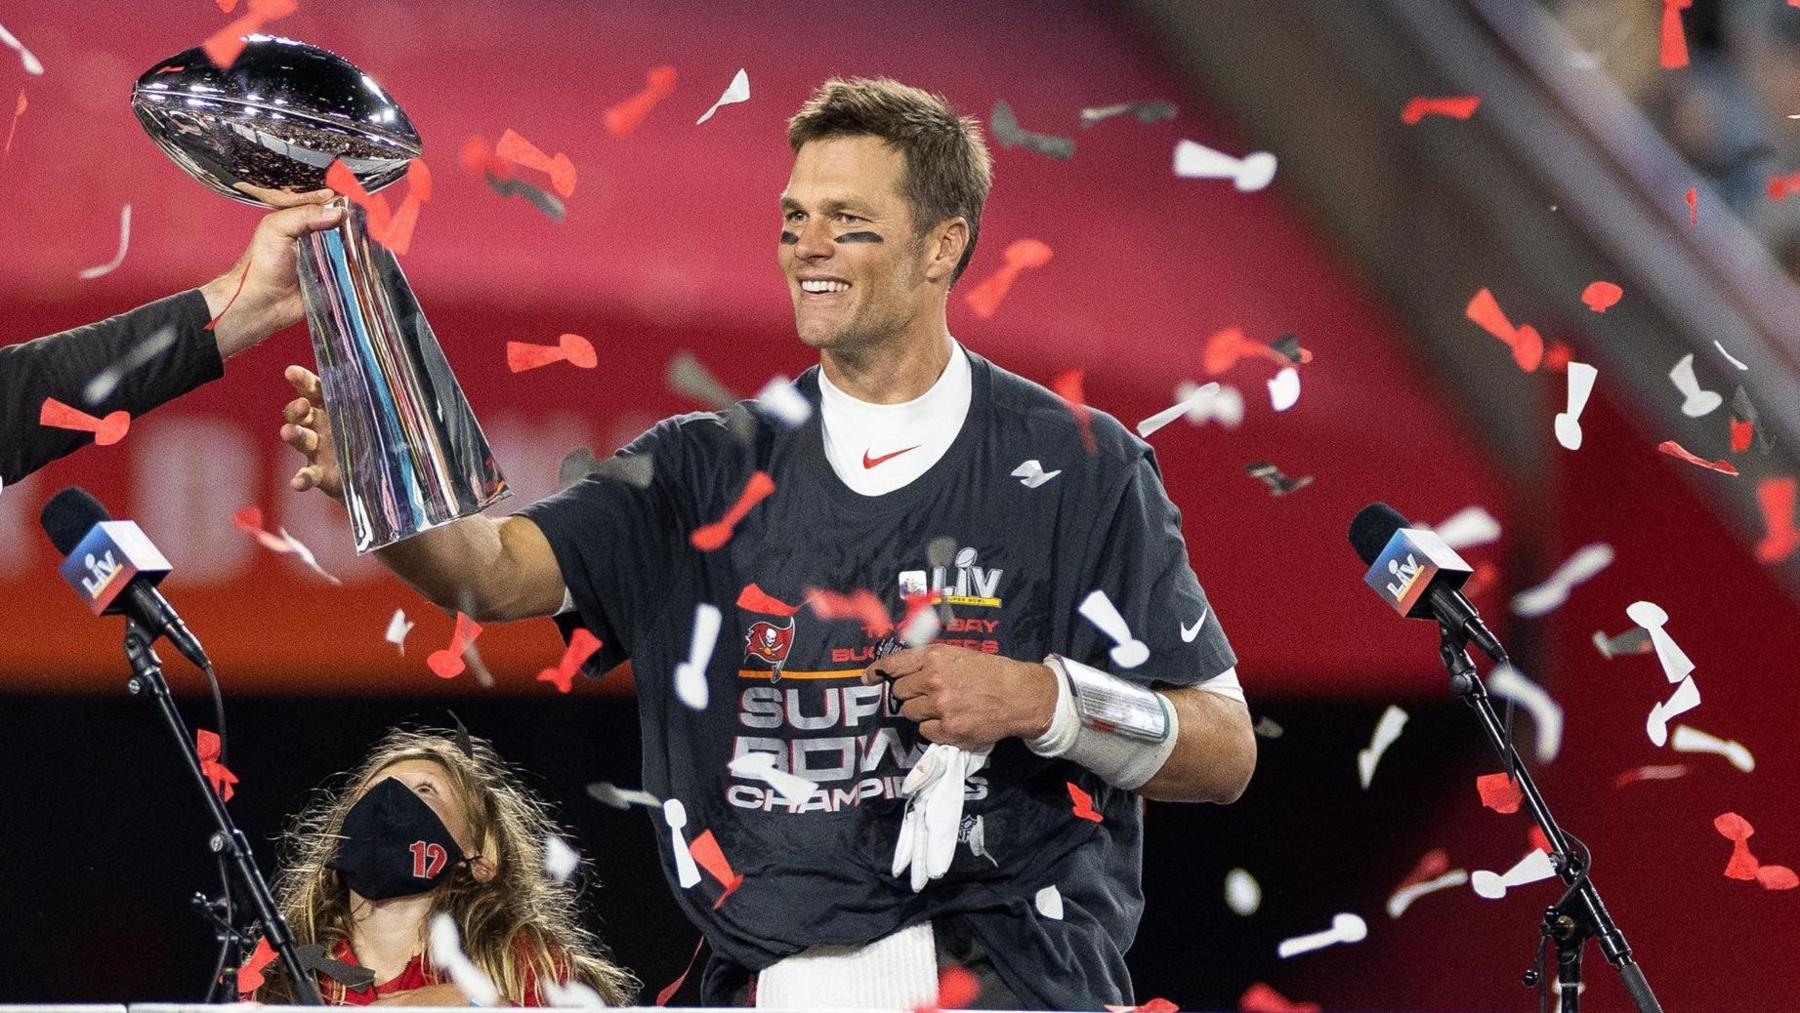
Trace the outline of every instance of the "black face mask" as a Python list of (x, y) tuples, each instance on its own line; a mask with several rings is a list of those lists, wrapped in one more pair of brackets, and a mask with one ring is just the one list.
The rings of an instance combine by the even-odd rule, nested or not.
[(439, 816), (411, 789), (391, 776), (372, 787), (345, 815), (339, 852), (326, 864), (340, 872), (350, 889), (368, 900), (383, 900), (426, 892), (465, 857)]

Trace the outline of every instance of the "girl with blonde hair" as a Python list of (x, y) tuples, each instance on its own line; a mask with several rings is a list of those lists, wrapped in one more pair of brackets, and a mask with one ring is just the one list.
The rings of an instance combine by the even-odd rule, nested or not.
[[(608, 957), (596, 938), (578, 920), (576, 888), (545, 872), (545, 842), (558, 831), (546, 804), (525, 787), (486, 742), (459, 731), (393, 730), (381, 740), (339, 791), (326, 790), (284, 837), (286, 857), (275, 886), (279, 904), (329, 1004), (464, 1005), (470, 1000), (434, 962), (427, 943), (430, 925), (439, 914), (451, 917), (469, 960), (492, 981), (502, 1005), (548, 1005), (555, 987), (587, 986), (609, 1005), (628, 1005), (638, 982)], [(292, 983), (276, 961), (255, 998), (268, 1004), (293, 1001)]]

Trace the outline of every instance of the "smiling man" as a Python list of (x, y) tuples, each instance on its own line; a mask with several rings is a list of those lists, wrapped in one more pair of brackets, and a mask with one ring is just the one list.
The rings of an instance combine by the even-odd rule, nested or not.
[[(969, 352), (948, 333), (946, 300), (974, 251), (992, 169), (977, 126), (937, 96), (888, 80), (829, 80), (789, 122), (794, 164), (781, 200), (780, 256), (800, 339), (820, 354), (795, 387), (818, 410), (792, 429), (754, 403), (666, 420), (620, 453), (651, 460), (647, 483), (596, 475), (509, 518), (470, 517), (381, 551), (381, 559), (433, 601), (491, 622), (556, 614), (566, 633), (584, 627), (602, 641), (590, 671), (633, 660), (643, 729), (645, 789), (686, 808), (684, 830), (658, 824), (666, 873), (683, 908), (713, 945), (702, 987), (706, 1003), (825, 1008), (908, 1007), (935, 1000), (939, 963), (967, 966), (982, 980), (982, 1006), (1092, 1009), (1133, 1000), (1124, 960), (1142, 909), (1140, 799), (1232, 802), (1247, 785), (1256, 752), (1231, 650), (1197, 580), (1150, 448), (1102, 411), (1080, 423), (1056, 395)], [(283, 438), (309, 457), (293, 485), (339, 489), (317, 378), (290, 367), (300, 397), (287, 406)], [(908, 649), (882, 617), (822, 618), (818, 591), (874, 593), (909, 635), (937, 626), (934, 642)], [(675, 688), (703, 604), (721, 609), (724, 631), (704, 663), (705, 705)], [(716, 552), (696, 550), (689, 535), (726, 514), (760, 471), (776, 486)], [(683, 874), (678, 851), (707, 831), (744, 881), (732, 887)], [(732, 760), (753, 755), (814, 785), (799, 789)], [(1128, 637), (1119, 644), (1087, 618), (1114, 609)], [(1028, 459), (1053, 477), (1028, 487), (1013, 474)]]

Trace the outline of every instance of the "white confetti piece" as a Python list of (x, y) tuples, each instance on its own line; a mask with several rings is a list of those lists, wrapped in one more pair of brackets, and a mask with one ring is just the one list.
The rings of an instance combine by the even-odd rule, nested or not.
[(1278, 956), (1284, 959), (1338, 944), (1348, 944), (1360, 942), (1367, 937), (1367, 926), (1363, 919), (1354, 914), (1340, 913), (1334, 917), (1332, 927), (1324, 931), (1283, 940), (1278, 945)]
[(306, 545), (282, 528), (278, 531), (280, 537), (288, 547), (288, 551), (317, 574), (334, 585), (342, 586), (341, 580), (325, 570), (317, 561), (312, 551)]
[(696, 126), (707, 123), (722, 106), (746, 102), (750, 97), (750, 85), (746, 69), (740, 69), (720, 97), (696, 122)]
[(543, 863), (545, 871), (558, 883), (566, 882), (579, 866), (581, 857), (577, 851), (559, 836), (552, 834), (545, 837)]
[(115, 257), (108, 263), (94, 267), (82, 269), (79, 273), (79, 277), (84, 280), (89, 280), (109, 274), (121, 265), (128, 251), (131, 219), (131, 204), (124, 204), (121, 214), (119, 243)]
[(1038, 890), (1034, 898), (1034, 904), (1039, 913), (1045, 917), (1057, 920), (1064, 920), (1064, 908), (1063, 899), (1055, 883)]
[(1699, 691), (1692, 677), (1688, 675), (1672, 693), (1669, 700), (1653, 705), (1646, 721), (1646, 732), (1651, 741), (1660, 748), (1667, 743), (1669, 719), (1696, 708), (1701, 702)]
[(1690, 353), (1677, 362), (1669, 374), (1671, 380), (1685, 399), (1681, 409), (1685, 415), (1691, 418), (1703, 417), (1715, 410), (1724, 402), (1722, 396), (1716, 392), (1702, 389), (1695, 372), (1694, 355)]
[(1244, 402), (1241, 394), (1235, 387), (1228, 385), (1218, 385), (1214, 395), (1194, 399), (1194, 395), (1206, 387), (1216, 386), (1214, 381), (1204, 385), (1197, 385), (1190, 381), (1183, 381), (1177, 386), (1176, 396), (1178, 400), (1190, 405), (1186, 419), (1194, 425), (1203, 425), (1210, 421), (1216, 421), (1228, 429), (1235, 429), (1242, 423), (1244, 415)]
[(1502, 898), (1511, 888), (1550, 878), (1557, 875), (1553, 860), (1548, 853), (1534, 848), (1530, 853), (1504, 874), (1499, 874), (1486, 870), (1476, 870), (1470, 878), (1474, 892), (1486, 899), (1493, 900)]
[(586, 790), (590, 797), (603, 804), (616, 809), (625, 810), (634, 804), (660, 810), (663, 805), (662, 801), (652, 794), (642, 790), (621, 788), (608, 782), (599, 782), (588, 785)]
[(1450, 548), (1457, 550), (1492, 543), (1500, 537), (1502, 530), (1497, 520), (1480, 505), (1472, 505), (1459, 511), (1433, 529)]
[(909, 648), (921, 647), (933, 642), (941, 630), (943, 621), (937, 608), (920, 608), (905, 624), (900, 633), (902, 642)]
[(1487, 680), (1487, 686), (1495, 696), (1515, 701), (1532, 714), (1537, 733), (1536, 755), (1539, 762), (1546, 763), (1553, 761), (1559, 753), (1564, 723), (1563, 710), (1542, 686), (1529, 679), (1510, 664), (1502, 664), (1494, 667)]
[(1024, 486), (1035, 489), (1061, 474), (1061, 469), (1045, 472), (1039, 460), (1031, 459), (1023, 462), (1011, 472), (1011, 476), (1020, 478)]
[(709, 701), (709, 690), (706, 671), (714, 650), (722, 618), (720, 610), (711, 604), (703, 603), (696, 606), (693, 636), (688, 659), (678, 664), (674, 676), (677, 695), (683, 704), (694, 710), (705, 710)]
[(671, 832), (671, 843), (678, 872), (678, 883), (683, 888), (690, 888), (699, 883), (701, 878), (697, 865), (689, 849), (684, 831), (687, 821), (685, 806), (679, 799), (669, 799), (662, 804), (664, 819)]
[(13, 36), (4, 26), (0, 26), (0, 42), (17, 51), (20, 55), (24, 71), (29, 74), (36, 76), (40, 76), (44, 73), (44, 69), (40, 61)]
[(460, 935), (454, 918), (447, 912), (440, 912), (431, 919), (429, 935), (429, 954), (433, 964), (448, 973), (452, 981), (469, 999), (472, 1005), (485, 1006), (498, 1004), (500, 993), (490, 978), (475, 965), (461, 948)]
[(756, 396), (762, 407), (790, 428), (796, 428), (804, 424), (811, 415), (812, 406), (785, 375), (777, 375), (769, 380)]
[(1227, 874), (1224, 881), (1224, 890), (1227, 906), (1236, 914), (1247, 917), (1259, 910), (1262, 894), (1259, 883), (1248, 871), (1242, 868), (1233, 868)]
[(1735, 367), (1741, 371), (1747, 371), (1749, 367), (1747, 365), (1730, 354), (1719, 341), (1715, 339), (1714, 343), (1716, 348), (1724, 358), (1725, 358)]
[(1667, 680), (1671, 683), (1678, 682), (1691, 674), (1695, 667), (1692, 661), (1664, 629), (1669, 617), (1664, 609), (1652, 602), (1639, 600), (1626, 609), (1629, 618), (1648, 633)]
[(1595, 576), (1614, 561), (1614, 551), (1610, 545), (1603, 543), (1591, 543), (1576, 551), (1541, 584), (1516, 594), (1511, 601), (1511, 608), (1515, 615), (1528, 618), (1538, 618), (1551, 612), (1566, 603), (1573, 588)]
[(1183, 139), (1175, 147), (1173, 167), (1175, 175), (1181, 178), (1230, 179), (1239, 192), (1253, 192), (1262, 190), (1271, 182), (1276, 171), (1277, 161), (1273, 154), (1265, 151), (1252, 153), (1240, 159), (1212, 149), (1193, 141)]
[(1141, 438), (1147, 438), (1152, 434), (1178, 418), (1191, 413), (1200, 402), (1212, 399), (1219, 393), (1220, 385), (1215, 381), (1195, 388), (1184, 396), (1175, 404), (1137, 423), (1136, 430)]
[(1136, 668), (1149, 658), (1148, 646), (1133, 638), (1128, 625), (1102, 590), (1096, 590), (1086, 596), (1079, 607), (1080, 613), (1109, 636), (1116, 643), (1109, 653), (1113, 662), (1123, 668)]
[(1458, 869), (1447, 871), (1437, 877), (1400, 888), (1387, 900), (1386, 909), (1391, 918), (1399, 918), (1414, 901), (1424, 896), (1441, 890), (1460, 886), (1468, 882), (1470, 876), (1465, 870)]
[(403, 610), (397, 609), (387, 625), (385, 636), (386, 641), (397, 647), (400, 653), (404, 656), (404, 645), (406, 638), (415, 625), (412, 621), (408, 620)]
[(1754, 757), (1748, 749), (1735, 740), (1725, 740), (1687, 725), (1676, 725), (1669, 747), (1678, 752), (1697, 752), (1721, 756), (1743, 773), (1753, 773), (1755, 765)]
[(1582, 443), (1583, 432), (1579, 422), (1579, 418), (1591, 394), (1597, 375), (1597, 370), (1589, 364), (1571, 361), (1567, 366), (1567, 410), (1555, 416), (1554, 431), (1558, 443), (1566, 449), (1573, 451), (1579, 449)]
[(1408, 714), (1397, 706), (1389, 705), (1382, 714), (1373, 733), (1370, 746), (1360, 751), (1357, 758), (1359, 777), (1362, 788), (1366, 790), (1369, 786), (1376, 768), (1385, 752), (1400, 735), (1408, 719)]
[(762, 781), (768, 784), (786, 801), (793, 804), (803, 803), (812, 797), (819, 788), (818, 783), (776, 768), (774, 753), (758, 751), (735, 757), (728, 765), (730, 770), (742, 777)]
[(1291, 366), (1282, 369), (1272, 378), (1267, 383), (1273, 410), (1281, 413), (1292, 407), (1297, 401), (1300, 395), (1300, 382), (1298, 370)]
[(108, 367), (89, 381), (83, 392), (83, 398), (89, 406), (96, 406), (110, 395), (123, 377), (145, 365), (174, 345), (176, 336), (175, 327), (163, 327), (137, 345), (120, 361)]

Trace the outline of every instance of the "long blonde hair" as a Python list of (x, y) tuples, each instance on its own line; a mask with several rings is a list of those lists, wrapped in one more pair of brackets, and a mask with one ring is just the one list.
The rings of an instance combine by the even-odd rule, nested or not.
[[(339, 789), (326, 788), (283, 837), (284, 859), (275, 886), (278, 904), (299, 944), (321, 943), (329, 954), (341, 942), (353, 938), (349, 892), (338, 872), (326, 864), (337, 853), (345, 815), (387, 767), (406, 760), (428, 760), (442, 767), (465, 808), (475, 855), (484, 856), (497, 870), (487, 882), (478, 881), (465, 862), (456, 864), (432, 889), (428, 919), (447, 911), (457, 923), (465, 953), (491, 978), (508, 1005), (524, 1004), (528, 983), (577, 982), (594, 988), (609, 1005), (629, 1005), (640, 982), (611, 960), (594, 934), (579, 924), (577, 887), (551, 878), (543, 869), (545, 840), (559, 831), (546, 803), (529, 790), (484, 739), (470, 738), (473, 756), (465, 754), (448, 731), (394, 729), (382, 739)], [(267, 983), (256, 998), (266, 1003), (292, 1002), (295, 994), (279, 960), (264, 970)], [(327, 1001), (342, 1001), (343, 986), (326, 980)], [(427, 958), (424, 966), (435, 981), (438, 974)]]

